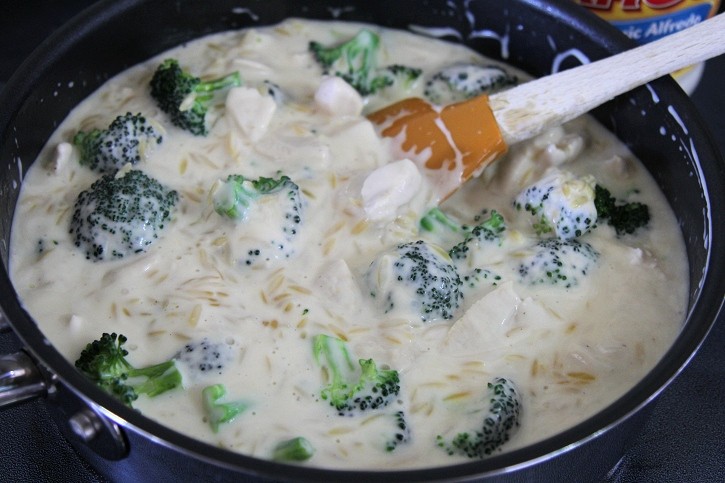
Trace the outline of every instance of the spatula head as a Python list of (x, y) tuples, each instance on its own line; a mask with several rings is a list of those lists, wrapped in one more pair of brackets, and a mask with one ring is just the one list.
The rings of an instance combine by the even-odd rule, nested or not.
[(431, 178), (441, 200), (448, 197), (472, 176), (476, 176), (492, 161), (506, 152), (507, 148), (489, 105), (487, 96), (479, 96), (469, 100), (441, 107), (419, 98), (404, 99), (367, 116), (377, 127), (382, 136), (392, 138), (400, 151), (400, 155), (415, 161), (425, 174)]

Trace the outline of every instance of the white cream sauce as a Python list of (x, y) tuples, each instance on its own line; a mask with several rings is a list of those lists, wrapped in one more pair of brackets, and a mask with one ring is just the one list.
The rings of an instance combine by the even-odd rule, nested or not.
[[(354, 36), (360, 25), (289, 20), (278, 26), (216, 35), (175, 49), (116, 76), (75, 109), (55, 133), (23, 182), (12, 233), (11, 276), (24, 304), (57, 349), (73, 362), (88, 342), (111, 330), (128, 336), (131, 362), (139, 366), (167, 360), (192, 341), (219, 345), (225, 370), (200, 373), (185, 359), (177, 363), (184, 373), (184, 387), (153, 398), (140, 397), (134, 405), (145, 415), (193, 437), (245, 454), (267, 458), (278, 441), (304, 435), (318, 450), (309, 465), (345, 468), (390, 468), (447, 465), (464, 459), (450, 456), (435, 445), (435, 437), (477, 427), (467, 409), (496, 375), (512, 379), (522, 393), (522, 425), (503, 449), (517, 448), (554, 434), (597, 412), (629, 389), (652, 368), (677, 335), (686, 311), (687, 269), (683, 241), (672, 212), (651, 178), (627, 149), (590, 118), (582, 118), (511, 149), (509, 153), (447, 200), (442, 209), (470, 221), (484, 208), (499, 210), (508, 222), (506, 242), (485, 252), (477, 262), (503, 276), (498, 284), (484, 283), (467, 294), (454, 319), (424, 323), (416, 315), (388, 317), (369, 296), (364, 274), (377, 254), (399, 243), (424, 239), (447, 247), (451, 242), (419, 230), (418, 220), (426, 207), (426, 189), (401, 201), (387, 187), (365, 190), (395, 202), (397, 218), (369, 216), (361, 190), (369, 174), (395, 162), (388, 141), (379, 140), (371, 123), (347, 107), (339, 114), (315, 103), (315, 95), (324, 77), (306, 48), (311, 39), (330, 45)], [(79, 129), (105, 128), (118, 114), (139, 111), (165, 125), (164, 141), (138, 168), (180, 193), (179, 209), (159, 240), (140, 256), (94, 263), (75, 247), (68, 232), (75, 197), (99, 176), (78, 164), (66, 144)], [(649, 204), (652, 216), (649, 229), (618, 239), (610, 227), (602, 225), (582, 238), (601, 254), (597, 265), (573, 288), (522, 284), (517, 273), (518, 260), (537, 240), (532, 228), (511, 206), (518, 193), (552, 166), (580, 175), (592, 175), (618, 197), (638, 188), (637, 199)], [(306, 202), (299, 238), (291, 256), (253, 270), (238, 263), (249, 227), (214, 214), (209, 197), (211, 186), (228, 175), (273, 176), (279, 169), (301, 187)], [(357, 357), (372, 358), (401, 372), (401, 400), (411, 431), (410, 441), (389, 454), (382, 447), (391, 430), (385, 417), (342, 418), (318, 397), (325, 380), (312, 356), (311, 337), (322, 333), (344, 337)], [(197, 138), (170, 125), (148, 94), (148, 83), (159, 61), (172, 55), (195, 74), (212, 79), (238, 69), (246, 86), (226, 102), (250, 103), (231, 109), (222, 98), (210, 117), (210, 136)], [(419, 67), (429, 74), (456, 62), (485, 61), (463, 47), (403, 32), (380, 30), (383, 47), (381, 66), (398, 63)], [(213, 434), (203, 415), (201, 388), (216, 383), (226, 384), (228, 400), (245, 400), (251, 408)], [(273, 81), (287, 94), (286, 102), (270, 104), (263, 81)], [(367, 111), (397, 98), (388, 92), (367, 101)]]

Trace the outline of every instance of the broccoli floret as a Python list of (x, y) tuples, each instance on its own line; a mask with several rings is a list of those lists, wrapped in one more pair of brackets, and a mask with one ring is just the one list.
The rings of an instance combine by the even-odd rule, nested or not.
[(434, 207), (426, 212), (419, 222), (419, 228), (421, 232), (430, 233), (436, 237), (436, 243), (442, 246), (448, 246), (456, 243), (470, 233), (472, 226), (463, 223), (453, 216), (443, 211), (438, 207)]
[(462, 283), (462, 290), (465, 295), (465, 290), (477, 288), (483, 281), (495, 286), (502, 280), (501, 276), (489, 269), (476, 266), (476, 260), (487, 260), (486, 252), (490, 247), (499, 246), (503, 243), (503, 237), (506, 230), (506, 223), (502, 215), (493, 209), (486, 219), (480, 222), (482, 216), (475, 217), (479, 223), (471, 229), (466, 229), (466, 234), (462, 241), (453, 246), (448, 253), (459, 272)]
[(439, 207), (433, 207), (420, 220), (420, 230), (437, 235), (439, 244), (446, 245), (450, 242), (453, 246), (447, 253), (460, 271), (465, 265), (458, 262), (466, 259), (471, 252), (471, 248), (482, 248), (484, 244), (488, 245), (495, 241), (500, 246), (503, 242), (503, 235), (506, 230), (506, 223), (502, 215), (496, 209), (490, 212), (486, 209), (474, 217), (471, 224), (463, 223), (451, 215), (444, 212)]
[(87, 132), (81, 131), (76, 134), (73, 139), (73, 144), (79, 148), (80, 154), (80, 163), (95, 171), (105, 174), (110, 174), (114, 173), (128, 163), (135, 164), (146, 158), (155, 146), (162, 143), (163, 136), (161, 127), (154, 124), (141, 114), (133, 114), (129, 112), (116, 118), (105, 130), (95, 129)]
[(273, 451), (272, 459), (275, 461), (284, 462), (301, 462), (309, 459), (315, 454), (315, 449), (309, 440), (303, 437), (296, 437), (288, 440), (283, 441), (276, 445)]
[(371, 264), (365, 277), (372, 297), (376, 299), (386, 314), (396, 310), (407, 312), (411, 310), (417, 313), (423, 321), (453, 318), (463, 298), (460, 288), (462, 284), (457, 270), (444, 250), (439, 247), (420, 240), (415, 242), (400, 244), (380, 254)]
[(471, 64), (457, 64), (445, 68), (432, 76), (426, 84), (424, 95), (433, 103), (443, 105), (461, 101), (475, 97), (479, 95), (492, 93), (517, 83), (518, 79), (500, 67), (492, 65), (486, 66)]
[(363, 411), (369, 409), (374, 410), (388, 405), (398, 394), (400, 390), (398, 372), (391, 369), (379, 369), (373, 359), (360, 359), (359, 364), (362, 370), (361, 375), (352, 395), (353, 408)]
[(122, 347), (128, 339), (124, 336), (113, 333), (103, 333), (101, 338), (88, 344), (75, 362), (75, 367), (96, 383), (100, 387), (129, 406), (142, 394), (153, 397), (180, 386), (182, 382), (182, 376), (176, 367), (173, 359), (154, 365), (142, 368), (136, 368), (129, 363), (126, 358), (128, 351)]
[(377, 71), (380, 76), (385, 79), (385, 87), (393, 87), (402, 92), (408, 92), (413, 89), (422, 73), (421, 69), (398, 64), (395, 64), (381, 68)]
[(400, 410), (395, 412), (392, 416), (394, 420), (396, 429), (393, 436), (387, 441), (385, 448), (387, 452), (393, 452), (400, 444), (404, 444), (410, 440), (410, 429), (406, 419), (404, 411)]
[(228, 363), (232, 361), (235, 355), (235, 347), (229, 343), (223, 342), (214, 342), (205, 338), (198, 341), (188, 343), (179, 351), (175, 357), (177, 364), (185, 373), (193, 377), (214, 374), (221, 375), (224, 371)]
[(247, 179), (242, 175), (231, 175), (215, 190), (214, 203), (215, 210), (218, 214), (234, 219), (243, 219), (246, 215), (248, 208), (262, 196), (280, 193), (286, 190), (286, 195), (292, 203), (289, 219), (297, 224), (301, 221), (299, 215), (301, 204), (299, 193), (299, 187), (286, 176), (282, 176), (278, 179), (261, 177), (256, 180)]
[(323, 69), (324, 74), (341, 77), (363, 96), (374, 94), (385, 88), (393, 88), (397, 90), (398, 95), (404, 95), (412, 90), (423, 72), (420, 68), (397, 64), (377, 68), (377, 59), (380, 46), (380, 38), (376, 33), (368, 29), (361, 29), (356, 36), (336, 46), (325, 46), (315, 41), (310, 42), (309, 49), (316, 61)]
[(176, 59), (167, 59), (159, 65), (150, 82), (151, 94), (159, 106), (170, 118), (173, 124), (196, 135), (203, 136), (208, 134), (205, 117), (217, 91), (239, 86), (241, 85), (241, 77), (239, 73), (235, 72), (218, 79), (207, 81), (203, 81), (183, 70)]
[(399, 445), (410, 440), (410, 430), (403, 410), (390, 411), (394, 402), (401, 403), (397, 399), (400, 392), (400, 377), (396, 370), (378, 368), (373, 359), (359, 359), (357, 366), (344, 340), (323, 334), (313, 337), (313, 354), (315, 362), (320, 366), (328, 383), (323, 388), (320, 393), (321, 399), (328, 402), (337, 412), (339, 416), (356, 416), (383, 411), (386, 421), (389, 421), (390, 429), (382, 429), (384, 441), (381, 446), (388, 452), (394, 451)]
[(466, 236), (463, 241), (456, 245), (449, 251), (449, 255), (452, 259), (457, 261), (466, 259), (473, 244), (479, 245), (492, 242), (501, 243), (501, 238), (503, 233), (506, 229), (506, 224), (502, 215), (495, 210), (492, 210), (488, 219), (485, 220), (474, 227)]
[(461, 279), (463, 283), (463, 288), (470, 289), (478, 287), (481, 283), (485, 281), (489, 283), (493, 286), (495, 286), (502, 280), (502, 276), (489, 269), (479, 268), (474, 268), (464, 275), (461, 275)]
[(338, 338), (322, 334), (313, 337), (313, 355), (316, 362), (325, 372), (330, 380), (321, 392), (321, 398), (326, 401), (337, 410), (339, 415), (344, 416), (354, 415), (361, 411), (368, 411), (380, 409), (389, 405), (398, 396), (400, 389), (400, 382), (398, 372), (391, 369), (379, 369), (373, 359), (359, 359), (357, 368), (347, 346), (346, 342)]
[(268, 261), (272, 259), (289, 258), (294, 252), (294, 244), (301, 226), (304, 205), (299, 187), (288, 176), (282, 176), (278, 179), (261, 177), (256, 180), (250, 180), (241, 175), (231, 175), (224, 181), (218, 181), (213, 191), (213, 202), (215, 211), (222, 216), (244, 222), (247, 228), (246, 239), (251, 244), (243, 249), (244, 256), (239, 262), (245, 265), (252, 265), (259, 261)]
[(649, 223), (650, 217), (648, 205), (638, 202), (621, 202), (615, 199), (607, 188), (597, 184), (594, 189), (595, 193), (594, 201), (598, 218), (604, 220), (616, 230), (617, 235), (632, 234), (639, 228), (645, 227)]
[(70, 233), (74, 238), (75, 245), (84, 251), (87, 259), (96, 261), (122, 258), (131, 254), (144, 252), (159, 236), (165, 225), (170, 219), (178, 198), (178, 192), (168, 189), (152, 178), (137, 170), (132, 170), (125, 172), (123, 170), (115, 175), (105, 175), (91, 185), (89, 189), (80, 193), (76, 200), (70, 226)]
[(226, 395), (226, 387), (222, 384), (215, 384), (205, 387), (202, 391), (202, 402), (208, 423), (214, 432), (218, 432), (220, 425), (233, 421), (238, 415), (246, 410), (249, 406), (247, 403), (239, 401), (229, 402), (224, 403), (218, 401)]
[(568, 288), (578, 285), (580, 277), (588, 275), (593, 265), (597, 263), (599, 254), (590, 244), (575, 239), (569, 240), (562, 240), (554, 238), (539, 241), (532, 249), (522, 255), (518, 270), (522, 282), (532, 285), (558, 285)]
[[(313, 337), (313, 356), (317, 364), (321, 366), (330, 380), (328, 385), (321, 391), (322, 400), (329, 400), (331, 406), (339, 410), (347, 407), (351, 392), (359, 377), (356, 371), (356, 367), (347, 346), (346, 342), (341, 339), (323, 334)], [(341, 411), (341, 415), (346, 414)]]
[(482, 425), (478, 429), (459, 433), (448, 443), (440, 434), (437, 438), (437, 444), (451, 455), (458, 454), (474, 459), (481, 459), (490, 455), (510, 439), (511, 435), (519, 425), (521, 403), (518, 391), (512, 382), (500, 376), (487, 384), (487, 393), (482, 407), (474, 412), (477, 418), (483, 413)]
[(392, 79), (387, 75), (381, 75), (377, 69), (377, 59), (380, 43), (379, 35), (368, 29), (361, 29), (354, 38), (333, 47), (327, 47), (315, 41), (310, 41), (309, 48), (315, 59), (323, 69), (324, 73), (339, 76), (351, 85), (364, 97), (392, 83)]
[(517, 197), (513, 206), (519, 211), (529, 212), (533, 218), (532, 226), (538, 235), (552, 233), (563, 241), (579, 237), (585, 234), (595, 226), (598, 215), (595, 205), (594, 177), (588, 176), (578, 178), (568, 172), (555, 170), (548, 175), (524, 189)]

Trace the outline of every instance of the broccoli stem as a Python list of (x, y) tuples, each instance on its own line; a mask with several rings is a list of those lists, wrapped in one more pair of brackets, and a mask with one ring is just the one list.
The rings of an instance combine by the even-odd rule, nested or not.
[(222, 384), (209, 385), (202, 390), (202, 402), (207, 415), (209, 424), (214, 432), (217, 433), (221, 425), (233, 421), (237, 416), (248, 408), (248, 404), (239, 401), (223, 403), (218, 401), (226, 395), (226, 387)]
[(430, 232), (434, 232), (437, 224), (439, 224), (448, 229), (454, 232), (466, 231), (467, 229), (465, 226), (458, 223), (437, 207), (431, 209), (421, 218), (420, 223), (421, 228)]
[(311, 443), (304, 437), (297, 437), (281, 442), (274, 448), (272, 459), (275, 461), (286, 462), (299, 462), (308, 460), (314, 455), (315, 449)]
[(144, 394), (153, 397), (179, 386), (182, 382), (182, 377), (179, 371), (176, 369), (174, 360), (170, 360), (156, 365), (138, 369), (134, 368), (129, 368), (128, 373), (128, 378), (143, 377), (147, 378), (145, 381), (135, 387), (138, 394)]
[(317, 364), (327, 369), (332, 382), (321, 392), (321, 397), (326, 400), (330, 399), (330, 403), (339, 409), (345, 405), (351, 388), (347, 382), (352, 380), (356, 369), (354, 362), (348, 350), (347, 345), (344, 341), (338, 338), (322, 334), (314, 337), (313, 342), (313, 355)]
[(239, 86), (241, 83), (241, 77), (238, 71), (232, 73), (220, 78), (212, 80), (200, 82), (194, 89), (195, 92), (200, 93), (212, 92), (230, 87)]
[(241, 77), (237, 71), (224, 77), (210, 81), (200, 82), (193, 90), (195, 104), (189, 107), (192, 108), (200, 109), (199, 105), (206, 105), (215, 97), (215, 92), (224, 89), (241, 85)]

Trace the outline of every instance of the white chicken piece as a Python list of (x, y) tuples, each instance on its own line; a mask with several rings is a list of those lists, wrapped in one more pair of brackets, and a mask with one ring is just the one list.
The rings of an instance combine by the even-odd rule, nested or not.
[(416, 165), (408, 159), (402, 159), (378, 168), (368, 175), (363, 184), (361, 191), (364, 209), (368, 218), (374, 221), (392, 220), (397, 216), (399, 208), (410, 202), (418, 192), (422, 183), (422, 176)]
[(314, 100), (319, 109), (328, 114), (339, 116), (357, 116), (361, 114), (364, 105), (362, 97), (359, 94), (352, 86), (339, 77), (333, 76), (327, 76), (322, 79), (314, 95)]
[(57, 174), (65, 170), (73, 156), (73, 146), (67, 142), (61, 142), (56, 146), (50, 166), (50, 169)]
[(267, 131), (276, 110), (277, 104), (271, 96), (261, 94), (256, 88), (244, 87), (237, 87), (229, 90), (226, 100), (226, 111), (233, 121), (233, 123), (242, 135), (251, 142), (255, 142), (262, 138)]
[(500, 348), (500, 341), (506, 339), (506, 333), (510, 331), (516, 320), (517, 309), (521, 303), (521, 299), (513, 289), (511, 282), (507, 282), (485, 295), (473, 304), (453, 325), (450, 329), (443, 345), (443, 351), (448, 354), (466, 356)]
[(569, 323), (544, 305), (529, 297), (521, 299), (514, 289), (512, 282), (506, 282), (474, 303), (450, 329), (442, 347), (442, 353), (457, 356), (466, 356), (477, 355), (492, 360), (510, 355), (515, 347), (527, 347), (531, 356), (535, 354), (551, 343), (560, 343)]
[(324, 266), (315, 280), (315, 286), (321, 299), (325, 300), (327, 304), (355, 310), (362, 305), (361, 290), (356, 281), (347, 263), (341, 259), (337, 259)]

